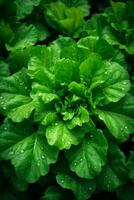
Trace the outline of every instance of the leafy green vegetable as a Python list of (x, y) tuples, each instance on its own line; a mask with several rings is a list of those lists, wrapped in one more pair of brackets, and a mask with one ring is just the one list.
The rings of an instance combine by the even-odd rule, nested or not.
[(12, 0), (0, 0), (0, 173), (0, 200), (27, 200), (31, 199), (52, 200), (70, 200), (106, 199), (133, 200), (134, 176), (134, 71), (133, 65), (134, 61), (134, 2), (130, 0), (99, 1), (75, 0)]

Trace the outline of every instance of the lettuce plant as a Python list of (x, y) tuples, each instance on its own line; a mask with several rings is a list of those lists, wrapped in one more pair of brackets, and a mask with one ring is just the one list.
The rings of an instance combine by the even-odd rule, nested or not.
[[(134, 190), (134, 141), (133, 137), (134, 129), (134, 109), (133, 70), (132, 66), (133, 56), (133, 1), (117, 2), (108, 2), (104, 5), (105, 9), (96, 0), (96, 8), (92, 1), (89, 4), (87, 0), (76, 0), (72, 1), (62, 0), (57, 1), (39, 0), (30, 0), (26, 1), (14, 0), (11, 3), (6, 0), (0, 0), (0, 51), (0, 164), (0, 199), (21, 200), (37, 199), (46, 200), (62, 200), (64, 199), (89, 200), (101, 199), (109, 194), (108, 199), (112, 194), (114, 200), (133, 200)], [(91, 7), (91, 19), (89, 13)]]

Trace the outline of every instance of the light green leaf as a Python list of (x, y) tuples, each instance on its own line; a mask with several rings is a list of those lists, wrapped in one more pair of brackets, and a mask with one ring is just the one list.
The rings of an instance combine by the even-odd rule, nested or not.
[(60, 29), (63, 33), (67, 33), (72, 34), (82, 25), (84, 16), (84, 12), (79, 8), (77, 7), (73, 7), (69, 8), (68, 6), (63, 3), (59, 1), (57, 2), (52, 2), (46, 6), (44, 12), (45, 18), (48, 24), (54, 28), (55, 29), (59, 31)]
[(125, 62), (125, 61), (124, 57), (122, 53), (116, 50), (105, 40), (97, 36), (90, 36), (83, 38), (78, 41), (78, 48), (79, 46), (81, 47), (85, 47), (87, 49), (91, 52), (97, 53), (101, 55), (102, 59), (106, 60), (115, 61), (119, 63), (120, 64), (126, 63)]
[(47, 140), (49, 144), (49, 145), (53, 145), (59, 148), (60, 149), (68, 149), (72, 146), (70, 145), (77, 145), (79, 142), (77, 134), (73, 131), (68, 129), (66, 125), (67, 124), (65, 124), (61, 122), (57, 122), (59, 123), (55, 123), (55, 124), (48, 127), (47, 126), (46, 133)]
[(81, 9), (85, 15), (85, 16), (89, 15), (89, 9), (90, 7), (87, 0), (69, 0), (71, 1), (65, 0), (59, 0), (68, 6), (69, 7), (77, 7)]
[[(86, 80), (86, 81), (90, 87), (88, 91), (88, 93), (90, 96), (90, 101), (93, 105), (97, 105), (98, 104), (102, 105), (106, 104), (110, 102), (116, 102), (123, 98), (130, 88), (130, 83), (128, 73), (124, 68), (117, 63), (114, 62), (102, 61), (98, 54), (92, 53), (91, 53), (88, 59), (81, 63), (80, 68), (81, 79)], [(92, 98), (91, 95), (91, 91), (92, 93)]]
[(18, 49), (23, 49), (27, 47), (32, 46), (37, 42), (38, 38), (38, 34), (37, 30), (35, 26), (31, 24), (32, 25), (20, 24), (22, 25), (18, 25), (15, 29), (15, 33), (14, 33), (15, 35), (13, 39), (7, 44), (6, 43), (6, 47), (8, 51), (14, 51)]
[(77, 62), (75, 61), (73, 61), (69, 59), (60, 59), (55, 65), (55, 80), (57, 84), (70, 83), (70, 82), (79, 80), (79, 66)]
[(5, 113), (9, 119), (10, 117), (13, 121), (17, 122), (20, 122), (29, 117), (35, 107), (34, 103), (30, 97), (29, 98), (30, 82), (29, 78), (27, 75), (27, 70), (25, 69), (23, 69), (9, 77), (3, 78), (0, 82), (0, 98), (1, 100), (0, 105), (0, 109), (4, 115)]
[(77, 200), (85, 200), (91, 197), (91, 196), (95, 189), (95, 181), (93, 180), (85, 180), (77, 177), (68, 173), (69, 174), (65, 173), (59, 173), (56, 177), (56, 179), (59, 185), (62, 187), (66, 189), (71, 189), (74, 194)]
[(17, 20), (18, 20), (22, 19), (28, 15), (33, 11), (34, 7), (34, 6), (38, 6), (40, 2), (40, 0), (30, 0), (22, 2), (21, 0), (14, 0), (14, 3), (16, 7), (16, 16)]
[(84, 84), (75, 82), (76, 81), (72, 81), (68, 86), (69, 91), (76, 95), (80, 97), (85, 97), (85, 94), (86, 88)]
[(107, 163), (104, 167), (102, 171), (97, 178), (98, 188), (101, 190), (103, 190), (111, 192), (115, 191), (119, 186), (124, 185), (127, 181), (128, 177), (128, 173), (126, 165), (126, 159), (124, 154), (123, 153), (116, 144), (112, 143), (110, 143), (109, 148)]
[(99, 118), (105, 123), (110, 132), (114, 137), (120, 141), (126, 141), (129, 137), (129, 135), (133, 133), (134, 129), (134, 119), (131, 118), (122, 114), (115, 113), (111, 111), (105, 111), (99, 110), (98, 113)]
[(44, 137), (43, 136), (43, 129), (40, 135), (39, 131), (38, 133), (31, 134), (27, 132), (25, 134), (23, 129), (21, 130), (16, 127), (5, 124), (0, 127), (0, 155), (1, 159), (6, 160), (11, 160), (11, 161), (15, 168), (15, 170), (17, 174), (21, 179), (25, 179), (27, 182), (31, 183), (35, 182), (40, 178), (38, 177), (43, 176), (47, 174), (49, 170), (49, 165), (56, 162), (58, 154), (58, 152), (56, 148), (48, 145)]
[(97, 131), (97, 132), (92, 133), (92, 135), (84, 140), (79, 146), (73, 147), (67, 152), (66, 153), (67, 158), (69, 163), (70, 169), (74, 172), (80, 177), (82, 178), (91, 179), (93, 178), (101, 172), (102, 168), (105, 164), (106, 162), (106, 158), (108, 146), (107, 142), (102, 132), (101, 131)]
[(78, 126), (82, 126), (84, 123), (88, 123), (90, 121), (89, 114), (88, 110), (82, 106), (80, 106), (78, 110), (78, 114), (68, 123), (68, 127), (71, 129), (78, 125)]
[(0, 61), (0, 78), (8, 76), (10, 74), (9, 69), (9, 65), (3, 61), (1, 59)]
[(31, 78), (48, 87), (51, 87), (49, 86), (53, 85), (53, 81), (54, 77), (53, 78), (52, 70), (51, 68), (53, 64), (52, 61), (52, 57), (50, 49), (45, 46), (36, 46), (32, 52), (31, 53), (31, 58), (28, 65), (28, 74), (29, 74)]

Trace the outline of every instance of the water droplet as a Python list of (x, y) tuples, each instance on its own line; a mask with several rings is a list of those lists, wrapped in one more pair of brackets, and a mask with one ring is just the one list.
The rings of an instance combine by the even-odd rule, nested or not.
[(126, 83), (128, 82), (123, 82), (124, 85), (128, 84)]
[(75, 161), (74, 165), (76, 166), (77, 164)]
[(37, 166), (40, 166), (40, 161), (38, 161), (37, 164)]
[(65, 84), (65, 82), (61, 83), (61, 86), (64, 86)]
[(93, 135), (90, 135), (90, 138), (93, 138)]
[(61, 180), (61, 183), (64, 183), (64, 180)]
[(4, 97), (2, 96), (0, 96), (0, 99), (4, 99)]
[(4, 127), (4, 130), (7, 130), (7, 127)]
[(127, 129), (129, 127), (126, 126), (123, 128)]
[(24, 153), (24, 150), (19, 151), (22, 153)]
[(56, 127), (58, 124), (59, 123), (55, 123)]
[(46, 156), (42, 155), (42, 159), (46, 158), (44, 157)]
[(80, 160), (81, 161), (83, 161), (82, 157)]
[(105, 71), (104, 74), (107, 74), (109, 72)]
[(3, 109), (4, 110), (8, 109), (4, 106)]
[(12, 155), (15, 153), (12, 151), (10, 151), (9, 154)]
[(38, 96), (41, 97), (43, 95), (40, 93), (38, 93)]
[(27, 89), (27, 86), (23, 87), (26, 89)]
[(125, 89), (126, 88), (122, 88), (123, 92)]
[(2, 105), (5, 103), (2, 101), (1, 104)]
[(91, 191), (92, 189), (92, 187), (87, 188)]

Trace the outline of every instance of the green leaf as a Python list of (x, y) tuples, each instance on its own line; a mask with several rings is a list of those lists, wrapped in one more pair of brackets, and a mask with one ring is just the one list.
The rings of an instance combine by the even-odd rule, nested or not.
[(63, 48), (61, 52), (61, 58), (65, 58), (68, 59), (68, 58), (72, 60), (76, 61), (80, 63), (86, 59), (86, 57), (87, 59), (90, 53), (89, 49), (86, 48), (82, 46), (77, 45), (77, 43), (73, 43), (73, 45), (72, 43), (70, 47), (68, 44), (68, 46)]
[(132, 180), (134, 183), (134, 151), (132, 151), (131, 150), (130, 155), (127, 166), (128, 166), (129, 172), (129, 176)]
[(33, 11), (34, 7), (34, 6), (38, 6), (40, 2), (40, 0), (30, 0), (22, 2), (21, 0), (14, 0), (14, 3), (16, 7), (16, 16), (17, 20), (18, 20), (22, 19), (28, 15)]
[(67, 152), (66, 153), (67, 158), (69, 163), (70, 169), (74, 172), (80, 177), (82, 178), (91, 179), (93, 178), (101, 172), (102, 168), (106, 162), (106, 158), (108, 145), (106, 140), (102, 132), (101, 131), (97, 131), (97, 132), (92, 133), (92, 135), (84, 140), (79, 146), (73, 147)]
[(34, 103), (30, 97), (29, 98), (30, 82), (29, 78), (27, 75), (27, 70), (25, 69), (23, 69), (9, 77), (5, 78), (3, 78), (0, 82), (0, 98), (1, 100), (0, 105), (0, 109), (4, 115), (5, 113), (9, 119), (10, 117), (13, 121), (17, 122), (20, 122), (24, 120), (26, 118), (28, 118), (34, 109)]
[(22, 24), (17, 26), (15, 29), (15, 33), (14, 33), (15, 35), (13, 39), (7, 44), (6, 45), (7, 50), (10, 51), (14, 51), (18, 49), (23, 49), (27, 47), (32, 46), (37, 42), (38, 38), (38, 34), (37, 30), (35, 26), (31, 24), (32, 25), (23, 24), (22, 22)]
[(122, 53), (121, 53), (115, 49), (109, 44), (108, 43), (107, 41), (97, 36), (89, 36), (84, 38), (83, 38), (78, 41), (78, 46), (83, 47), (84, 47), (90, 51), (91, 52), (97, 53), (101, 55), (102, 59), (106, 60), (115, 61), (119, 63), (120, 64), (126, 63), (125, 62), (124, 57)]
[(58, 190), (60, 189), (54, 186), (51, 186), (47, 188), (47, 191), (46, 189), (44, 196), (40, 199), (43, 200), (62, 200), (62, 199), (64, 195), (65, 194), (61, 191), (63, 190)]
[(100, 104), (101, 105), (106, 104), (110, 102), (116, 102), (123, 98), (130, 88), (130, 84), (129, 80), (128, 73), (124, 68), (117, 63), (114, 62), (102, 61), (99, 55), (94, 53), (91, 53), (88, 59), (81, 63), (80, 68), (80, 70), (81, 78), (87, 82), (90, 87), (88, 91), (89, 95), (91, 96), (91, 92), (92, 90), (92, 97), (91, 97), (90, 98), (90, 102), (94, 105)]
[(49, 170), (49, 165), (56, 162), (58, 154), (58, 152), (56, 148), (48, 145), (43, 135), (44, 130), (42, 130), (40, 134), (40, 132), (32, 134), (28, 133), (29, 132), (24, 132), (23, 127), (21, 130), (14, 126), (7, 123), (7, 124), (1, 126), (0, 129), (1, 134), (0, 135), (0, 155), (1, 159), (6, 160), (11, 160), (11, 161), (15, 168), (15, 170), (17, 174), (20, 178), (25, 180), (30, 183), (36, 182), (39, 178), (41, 176), (43, 176), (47, 174)]
[(65, 0), (59, 0), (68, 6), (69, 7), (77, 7), (81, 9), (85, 15), (85, 16), (89, 15), (89, 9), (90, 7), (87, 0), (69, 0), (71, 1)]
[(95, 189), (95, 181), (93, 180), (86, 180), (79, 178), (76, 176), (72, 175), (68, 173), (69, 174), (65, 173), (59, 173), (58, 175), (57, 173), (56, 179), (59, 185), (64, 188), (67, 189), (71, 189), (74, 194), (76, 198), (76, 199), (81, 200), (85, 200), (91, 197), (91, 196)]
[(57, 84), (70, 83), (70, 82), (79, 80), (79, 67), (77, 62), (75, 61), (73, 61), (69, 59), (60, 59), (60, 61), (59, 59), (55, 65), (55, 80)]
[(99, 118), (104, 122), (112, 135), (117, 139), (122, 142), (126, 141), (129, 137), (129, 135), (133, 133), (134, 129), (134, 119), (131, 118), (122, 114), (115, 113), (111, 111), (105, 111), (99, 110), (98, 113)]
[(79, 126), (81, 126), (85, 123), (87, 123), (92, 120), (89, 118), (89, 113), (87, 109), (82, 106), (80, 106), (78, 110), (78, 114), (68, 123), (68, 127), (71, 129), (78, 125)]
[(109, 148), (106, 166), (105, 165), (101, 172), (97, 178), (98, 188), (101, 190), (103, 190), (111, 192), (115, 191), (119, 186), (124, 185), (127, 181), (128, 177), (128, 173), (126, 165), (126, 159), (124, 154), (123, 153), (116, 144), (112, 143), (110, 143)]
[(11, 41), (14, 37), (14, 34), (12, 28), (11, 30), (10, 24), (5, 22), (6, 21), (1, 20), (0, 23), (0, 42), (2, 47), (4, 47), (6, 42), (10, 42), (10, 39)]
[(49, 144), (49, 145), (53, 145), (59, 148), (60, 149), (68, 149), (72, 146), (70, 145), (77, 145), (79, 142), (77, 134), (72, 130), (69, 130), (66, 125), (62, 122), (57, 122), (59, 123), (55, 123), (55, 124), (48, 127), (47, 126), (46, 133), (47, 140)]
[(55, 2), (52, 2), (45, 7), (44, 12), (45, 18), (50, 27), (51, 26), (55, 29), (59, 31), (60, 30), (64, 33), (74, 34), (72, 33), (79, 28), (82, 24), (83, 23), (84, 13), (81, 9), (77, 7), (73, 7), (69, 8), (68, 6), (63, 3), (59, 1)]
[(132, 118), (134, 118), (134, 96), (130, 95), (132, 94), (128, 94), (125, 96), (119, 101), (115, 103), (114, 103), (114, 107), (113, 104), (113, 103), (111, 103), (106, 106), (105, 107), (106, 110), (111, 110), (112, 112), (122, 114)]
[(54, 78), (52, 73), (52, 69), (51, 68), (53, 64), (52, 61), (52, 57), (50, 49), (45, 46), (41, 45), (43, 46), (36, 46), (32, 52), (31, 53), (31, 58), (28, 65), (28, 73), (31, 78), (40, 83), (49, 87), (53, 85), (53, 82)]
[(86, 88), (84, 84), (75, 82), (76, 81), (72, 81), (68, 86), (69, 91), (76, 95), (80, 97), (85, 97), (85, 94)]
[(1, 60), (0, 61), (0, 78), (5, 77), (7, 77), (10, 73), (8, 64)]

